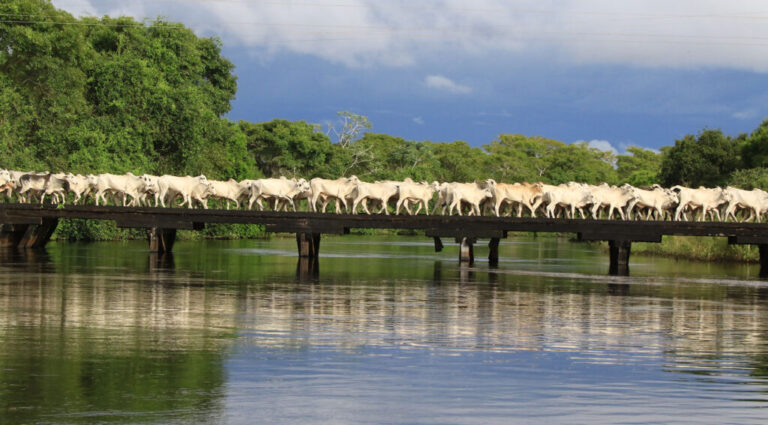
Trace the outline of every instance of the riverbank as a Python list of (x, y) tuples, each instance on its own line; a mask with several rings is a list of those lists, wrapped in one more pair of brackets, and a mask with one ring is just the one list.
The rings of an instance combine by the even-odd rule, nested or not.
[(632, 243), (632, 255), (640, 255), (663, 256), (678, 259), (713, 262), (734, 262), (732, 261), (755, 263), (759, 261), (759, 253), (757, 247), (749, 245), (732, 245), (728, 244), (727, 238), (721, 237), (664, 236), (661, 243)]

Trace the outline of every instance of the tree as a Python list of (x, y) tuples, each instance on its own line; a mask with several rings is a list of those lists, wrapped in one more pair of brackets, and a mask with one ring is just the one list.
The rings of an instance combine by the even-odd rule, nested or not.
[(739, 167), (738, 144), (719, 130), (705, 129), (696, 136), (688, 135), (681, 139), (675, 141), (675, 145), (664, 151), (659, 178), (664, 186), (682, 185), (692, 187), (704, 186), (711, 187), (723, 185), (733, 171)]
[(768, 167), (768, 119), (765, 119), (756, 130), (753, 131), (746, 139), (741, 152), (745, 168), (764, 167)]
[(440, 166), (434, 151), (429, 143), (409, 141), (399, 137), (390, 136), (385, 134), (365, 133), (361, 139), (354, 141), (347, 151), (353, 150), (368, 153), (363, 161), (359, 161), (350, 167), (349, 172), (363, 179), (380, 180), (402, 179), (409, 177), (415, 180), (435, 180), (435, 170)]
[(309, 178), (318, 176), (331, 177), (325, 170), (333, 154), (331, 142), (326, 135), (316, 130), (316, 126), (302, 121), (293, 122), (280, 119), (276, 119), (268, 122), (256, 124), (240, 120), (239, 125), (246, 137), (249, 154), (253, 157), (261, 173), (266, 176), (273, 177), (284, 175), (291, 177), (302, 177)]
[(619, 183), (628, 183), (634, 186), (650, 186), (659, 182), (659, 175), (662, 159), (662, 155), (653, 151), (634, 146), (630, 146), (627, 151), (630, 155), (617, 155), (617, 171)]
[(340, 117), (340, 123), (337, 124), (329, 123), (327, 133), (330, 137), (332, 135), (336, 137), (336, 143), (343, 148), (347, 148), (350, 144), (356, 140), (367, 130), (371, 129), (372, 125), (366, 116), (356, 114), (349, 111), (341, 111), (336, 114)]
[(236, 89), (236, 80), (231, 62), (221, 56), (221, 42), (212, 38), (200, 38), (182, 25), (159, 20), (148, 26), (127, 17), (77, 18), (54, 8), (47, 0), (10, 0), (0, 4), (0, 14), (35, 16), (34, 23), (6, 21), (0, 23), (0, 110), (7, 114), (0, 121), (0, 153), (5, 165), (30, 169), (66, 170), (76, 172), (113, 172), (197, 174), (204, 173), (214, 178), (244, 177), (254, 169), (246, 149), (244, 137), (237, 127), (222, 116), (229, 111)]
[(567, 145), (559, 141), (538, 136), (530, 137), (519, 134), (502, 134), (488, 145), (484, 145), (484, 149), (490, 154), (489, 162), (491, 175), (496, 179), (503, 181), (538, 181), (542, 179), (550, 165), (552, 154), (556, 149), (559, 149)]
[(488, 156), (479, 148), (470, 147), (465, 141), (456, 141), (449, 143), (437, 143), (425, 142), (431, 145), (438, 162), (439, 166), (435, 173), (435, 178), (440, 181), (447, 181), (468, 182), (487, 179)]
[(754, 168), (735, 170), (728, 179), (728, 184), (732, 186), (747, 190), (757, 189), (768, 190), (768, 168), (764, 167), (756, 167)]
[(615, 183), (617, 179), (616, 171), (612, 166), (613, 157), (598, 149), (589, 147), (586, 142), (568, 144), (553, 150), (548, 161), (548, 167), (542, 179), (547, 183), (558, 184), (572, 181), (592, 184), (609, 183)]

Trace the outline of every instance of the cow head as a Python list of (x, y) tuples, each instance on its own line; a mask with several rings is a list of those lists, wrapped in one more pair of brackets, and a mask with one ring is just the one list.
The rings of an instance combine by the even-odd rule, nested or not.
[(310, 190), (310, 184), (303, 178), (301, 178), (296, 181), (296, 188), (298, 189), (299, 193), (302, 193)]
[(140, 178), (144, 185), (144, 190), (149, 193), (155, 193), (159, 192), (159, 188), (157, 183), (157, 179), (155, 176), (144, 174)]
[(95, 175), (91, 174), (87, 174), (85, 177), (87, 184), (92, 188), (97, 186), (98, 184), (98, 177)]

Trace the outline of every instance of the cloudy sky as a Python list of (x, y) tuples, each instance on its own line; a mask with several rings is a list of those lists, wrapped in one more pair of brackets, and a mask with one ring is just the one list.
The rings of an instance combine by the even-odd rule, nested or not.
[(224, 42), (224, 55), (235, 63), (240, 87), (229, 118), (260, 122), (277, 118), (322, 123), (335, 119), (336, 111), (349, 110), (369, 117), (376, 131), (416, 140), (448, 141), (464, 140), (476, 146), (490, 142), (500, 133), (539, 135), (569, 142), (585, 140), (603, 148), (621, 151), (629, 144), (652, 148), (673, 144), (676, 138), (708, 128), (720, 128), (730, 135), (753, 131), (768, 113), (768, 2), (755, 0), (648, 0), (644, 1), (586, 0), (405, 0), (52, 0), (56, 6), (78, 16), (125, 15), (151, 20), (161, 16), (186, 24), (202, 36), (218, 36)]

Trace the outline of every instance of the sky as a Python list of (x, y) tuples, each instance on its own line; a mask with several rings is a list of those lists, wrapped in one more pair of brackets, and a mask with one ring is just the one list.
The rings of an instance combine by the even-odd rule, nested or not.
[(77, 16), (129, 16), (150, 21), (160, 17), (187, 25), (200, 36), (216, 36), (223, 41), (223, 55), (235, 64), (239, 89), (229, 119), (262, 122), (278, 118), (324, 124), (336, 122), (337, 112), (346, 110), (369, 117), (374, 131), (413, 140), (444, 142), (463, 140), (476, 147), (492, 142), (499, 134), (514, 133), (552, 138), (570, 143), (584, 141), (602, 149), (623, 152), (631, 145), (655, 149), (707, 128), (717, 128), (732, 136), (753, 132), (768, 114), (768, 2), (757, 0), (648, 0), (644, 1), (584, 0), (260, 0), (53, 0), (54, 5)]

